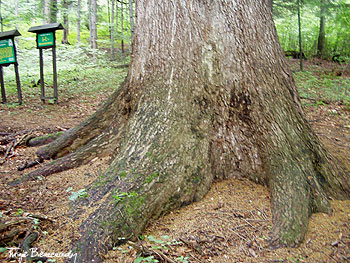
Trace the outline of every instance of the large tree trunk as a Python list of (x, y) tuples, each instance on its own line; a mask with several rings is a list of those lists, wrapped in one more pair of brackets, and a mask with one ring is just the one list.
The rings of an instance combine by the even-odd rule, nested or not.
[(312, 212), (331, 212), (328, 198), (350, 198), (349, 178), (333, 158), (324, 149), (303, 116), (303, 112), (293, 79), (278, 41), (268, 1), (241, 0), (238, 4), (233, 1), (157, 1), (146, 0), (136, 2), (136, 24), (133, 48), (133, 55), (128, 76), (125, 82), (100, 110), (87, 120), (38, 152), (41, 159), (57, 158), (52, 162), (23, 179), (44, 176), (88, 162), (97, 156), (112, 156), (110, 168), (89, 188), (89, 197), (76, 202), (73, 209), (74, 216), (87, 218), (80, 228), (81, 239), (74, 244), (79, 254), (79, 262), (100, 262), (104, 252), (118, 242), (118, 237), (132, 238), (140, 234), (151, 220), (171, 210), (201, 199), (211, 187), (213, 181), (238, 176), (245, 176), (270, 188), (272, 197), (273, 225), (270, 242), (273, 247), (298, 245), (303, 239), (307, 230), (309, 218)]

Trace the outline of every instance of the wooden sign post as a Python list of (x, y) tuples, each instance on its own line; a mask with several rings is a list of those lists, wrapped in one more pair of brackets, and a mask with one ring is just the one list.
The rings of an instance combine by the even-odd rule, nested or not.
[(11, 30), (13, 31), (8, 31), (0, 33), (0, 79), (1, 87), (2, 103), (7, 103), (7, 101), (4, 83), (3, 72), (3, 67), (6, 67), (12, 64), (14, 64), (16, 79), (17, 87), (18, 103), (22, 105), (22, 95), (19, 76), (18, 67), (17, 56), (15, 44), (14, 37), (22, 35), (16, 30)]
[[(55, 31), (64, 29), (61, 23), (54, 23), (40, 26), (32, 27), (27, 31), (29, 32), (36, 33), (36, 41), (37, 49), (39, 49), (40, 65), (40, 75), (41, 95), (41, 99), (44, 104), (46, 99), (54, 99), (56, 104), (58, 101), (58, 91), (57, 78), (56, 55), (56, 47), (55, 43), (56, 39), (55, 35)], [(52, 47), (53, 69), (53, 74), (54, 96), (52, 97), (46, 97), (45, 94), (44, 71), (43, 49), (48, 49)]]

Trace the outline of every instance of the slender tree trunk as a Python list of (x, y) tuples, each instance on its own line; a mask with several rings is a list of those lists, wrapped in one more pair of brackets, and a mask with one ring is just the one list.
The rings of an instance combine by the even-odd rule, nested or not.
[(15, 12), (16, 22), (16, 26), (15, 24), (17, 31), (18, 29), (18, 21), (17, 23), (18, 19), (18, 0), (15, 0)]
[(131, 0), (129, 0), (129, 11), (130, 23), (131, 39), (131, 46), (132, 46), (134, 31), (134, 23), (133, 8), (133, 1)]
[(70, 44), (68, 43), (69, 27), (69, 4), (71, 3), (67, 2), (70, 0), (63, 0), (62, 6), (63, 12), (64, 29), (63, 34), (62, 44)]
[(2, 9), (2, 0), (0, 0), (0, 20), (1, 28), (1, 32), (3, 32), (3, 24)]
[(326, 5), (326, 0), (321, 0), (320, 3), (320, 22), (319, 33), (317, 49), (317, 56), (320, 58), (325, 58), (326, 41), (325, 32), (325, 23)]
[(125, 3), (121, 2), (121, 37), (122, 37), (121, 41), (121, 45), (122, 53), (126, 52), (125, 51), (124, 46), (124, 4)]
[(57, 21), (57, 15), (58, 9), (57, 4), (57, 0), (50, 0), (49, 13), (49, 22), (52, 23), (56, 23)]
[(50, 22), (50, 17), (49, 19), (50, 13), (50, 5), (49, 1), (51, 0), (42, 0), (43, 10), (43, 14), (44, 18), (43, 19), (43, 23), (45, 24)]
[(80, 37), (81, 31), (81, 0), (77, 0), (77, 42), (79, 47), (81, 43), (81, 35)]
[(97, 5), (96, 0), (89, 0), (90, 4), (90, 17), (89, 15), (90, 21), (90, 40), (91, 48), (96, 49), (97, 49)]
[(115, 4), (115, 0), (112, 0), (111, 7), (111, 23), (110, 27), (111, 31), (111, 51), (112, 59), (114, 59), (114, 12)]
[(119, 13), (118, 9), (119, 11), (118, 4), (120, 2), (116, 1), (116, 7), (115, 11), (116, 9), (115, 13), (116, 19), (115, 31), (118, 36), (119, 29), (118, 31), (118, 18), (119, 14), (118, 11)]
[(300, 5), (300, 0), (298, 0), (297, 5), (298, 3), (298, 23), (299, 39), (299, 51), (300, 67), (300, 71), (303, 71), (303, 55), (302, 40), (301, 23)]
[(270, 240), (271, 247), (296, 246), (304, 239), (310, 215), (315, 212), (331, 212), (329, 198), (350, 198), (349, 175), (342, 170), (337, 161), (325, 151), (321, 143), (305, 119), (294, 81), (278, 39), (268, 1), (243, 0), (238, 2), (234, 1), (173, 0), (165, 1), (144, 0), (137, 3), (133, 55), (128, 75), (124, 83), (94, 115), (47, 146), (40, 149), (37, 154), (44, 159), (56, 158), (56, 160), (38, 169), (14, 184), (74, 167), (92, 160), (98, 156), (111, 156), (110, 168), (88, 187), (88, 196), (75, 202), (72, 208), (72, 217), (83, 222), (79, 229), (79, 240), (74, 242), (73, 247), (79, 256), (77, 262), (101, 262), (103, 254), (117, 243), (120, 237), (128, 238), (137, 237), (145, 228), (150, 221), (171, 210), (201, 199), (208, 191), (214, 181), (244, 175), (254, 181), (268, 186), (271, 192), (271, 203), (273, 214), (273, 227)]

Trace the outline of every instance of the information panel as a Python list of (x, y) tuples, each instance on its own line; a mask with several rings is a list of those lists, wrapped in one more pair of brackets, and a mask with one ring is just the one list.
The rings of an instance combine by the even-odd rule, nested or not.
[(13, 40), (11, 39), (3, 39), (5, 40), (0, 40), (0, 64), (5, 64), (14, 63), (16, 62), (14, 49)]
[(50, 32), (46, 33), (40, 33), (37, 35), (38, 39), (38, 47), (49, 47), (54, 46), (54, 32)]

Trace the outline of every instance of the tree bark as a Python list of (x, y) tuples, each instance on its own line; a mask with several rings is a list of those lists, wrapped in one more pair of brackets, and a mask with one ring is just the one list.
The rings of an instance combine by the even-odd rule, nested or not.
[(325, 32), (325, 23), (326, 5), (326, 0), (321, 0), (320, 3), (320, 23), (318, 40), (317, 51), (317, 56), (320, 58), (325, 58), (326, 41)]
[(303, 71), (303, 56), (302, 39), (301, 22), (301, 14), (300, 7), (301, 5), (300, 0), (297, 1), (298, 17), (298, 30), (299, 50), (300, 69), (300, 71)]
[(81, 40), (81, 35), (80, 37), (81, 31), (81, 0), (77, 0), (77, 40), (78, 46), (80, 46)]
[(142, 233), (149, 221), (171, 210), (201, 199), (208, 191), (214, 181), (239, 176), (245, 176), (258, 183), (269, 186), (272, 198), (273, 224), (270, 241), (272, 247), (298, 245), (303, 239), (307, 230), (309, 217), (314, 212), (331, 212), (329, 198), (350, 198), (349, 177), (331, 155), (327, 153), (305, 119), (296, 87), (279, 43), (268, 1), (243, 0), (239, 2), (231, 1), (158, 1), (144, 0), (136, 3), (136, 25), (133, 46), (133, 55), (128, 75), (124, 83), (99, 111), (78, 126), (68, 131), (55, 141), (38, 151), (39, 157), (44, 159), (57, 158), (53, 162), (26, 177), (44, 176), (88, 162), (97, 156), (110, 156), (112, 161), (108, 170), (89, 187), (87, 197), (75, 202), (72, 209), (72, 216), (87, 218), (79, 229), (81, 238), (72, 245), (79, 255), (78, 262), (101, 262), (105, 252), (118, 242), (118, 237), (133, 238)]
[(90, 15), (89, 15), (90, 33), (90, 40), (91, 48), (93, 49), (97, 49), (97, 4), (96, 0), (89, 0), (90, 7), (89, 8)]
[(50, 1), (49, 4), (50, 5), (49, 8), (49, 22), (52, 23), (56, 23), (57, 21), (57, 13), (58, 9), (57, 4), (57, 0), (48, 0)]
[(132, 45), (133, 38), (134, 32), (134, 22), (133, 7), (133, 1), (131, 0), (129, 0), (129, 9), (130, 25), (131, 39), (130, 43), (131, 41), (131, 47)]
[(15, 0), (15, 12), (16, 22), (16, 26), (15, 24), (17, 31), (18, 29), (18, 0)]
[(121, 42), (121, 48), (123, 54), (125, 50), (124, 49), (124, 4), (125, 3), (121, 2), (121, 39), (122, 37)]
[(50, 17), (49, 19), (50, 13), (50, 5), (49, 1), (51, 0), (42, 0), (43, 12), (43, 23), (45, 24), (50, 22)]
[(69, 44), (68, 40), (69, 28), (69, 7), (70, 3), (68, 1), (70, 0), (63, 0), (62, 4), (64, 25), (64, 29), (63, 33), (62, 44)]
[(110, 27), (111, 35), (111, 51), (112, 59), (114, 59), (114, 14), (115, 2), (116, 1), (112, 0), (111, 7), (111, 23)]

